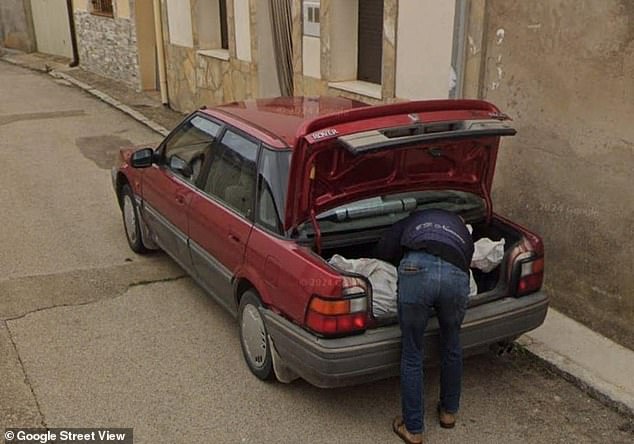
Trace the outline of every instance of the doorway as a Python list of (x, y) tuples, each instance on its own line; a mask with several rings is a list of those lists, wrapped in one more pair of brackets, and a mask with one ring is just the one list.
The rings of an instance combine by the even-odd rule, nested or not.
[(31, 0), (31, 9), (36, 40), (37, 50), (38, 52), (70, 58), (73, 57), (69, 20), (66, 0)]

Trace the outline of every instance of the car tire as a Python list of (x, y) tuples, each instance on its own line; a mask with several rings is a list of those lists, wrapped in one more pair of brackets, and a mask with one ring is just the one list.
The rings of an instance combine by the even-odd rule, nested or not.
[(134, 195), (129, 185), (126, 184), (122, 186), (120, 197), (124, 228), (129, 246), (135, 253), (140, 254), (148, 253), (148, 250), (143, 243), (138, 209)]
[(262, 380), (273, 380), (274, 374), (271, 352), (271, 347), (263, 316), (259, 309), (262, 304), (257, 294), (251, 290), (247, 290), (241, 298), (238, 313), (238, 320), (240, 340), (242, 350), (244, 358), (249, 368), (254, 375)]

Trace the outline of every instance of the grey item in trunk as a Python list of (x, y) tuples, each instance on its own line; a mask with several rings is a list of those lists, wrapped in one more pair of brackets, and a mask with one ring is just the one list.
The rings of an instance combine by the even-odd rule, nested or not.
[(340, 255), (336, 254), (330, 258), (329, 263), (340, 271), (346, 272), (350, 272), (362, 275), (368, 278), (372, 287), (372, 310), (375, 318), (391, 318), (397, 316), (397, 284), (398, 276), (396, 267), (386, 262), (376, 259), (369, 258), (353, 259), (347, 259)]

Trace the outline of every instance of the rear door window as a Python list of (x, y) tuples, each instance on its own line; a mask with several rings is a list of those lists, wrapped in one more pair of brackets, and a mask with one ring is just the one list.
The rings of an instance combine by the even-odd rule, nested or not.
[(256, 169), (257, 156), (259, 144), (255, 141), (229, 128), (214, 147), (212, 157), (207, 176), (202, 185), (204, 192), (218, 199), (228, 206), (247, 218), (251, 218), (255, 199)]
[(282, 221), (288, 183), (288, 177), (291, 154), (291, 151), (276, 151), (263, 146), (260, 156), (258, 170), (258, 205), (256, 215), (256, 223), (274, 233), (279, 234), (283, 234)]

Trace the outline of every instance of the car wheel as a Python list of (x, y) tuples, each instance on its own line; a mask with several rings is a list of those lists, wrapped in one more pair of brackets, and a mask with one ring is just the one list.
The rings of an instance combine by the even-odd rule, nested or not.
[(250, 290), (244, 293), (240, 301), (238, 320), (241, 346), (246, 363), (253, 374), (262, 380), (271, 380), (274, 376), (270, 345), (264, 320), (259, 310), (262, 305), (259, 298), (255, 292)]
[(141, 234), (141, 228), (138, 210), (134, 196), (130, 187), (126, 183), (121, 190), (121, 197), (123, 221), (127, 240), (130, 247), (135, 253), (142, 254), (147, 253), (148, 249), (144, 246)]

